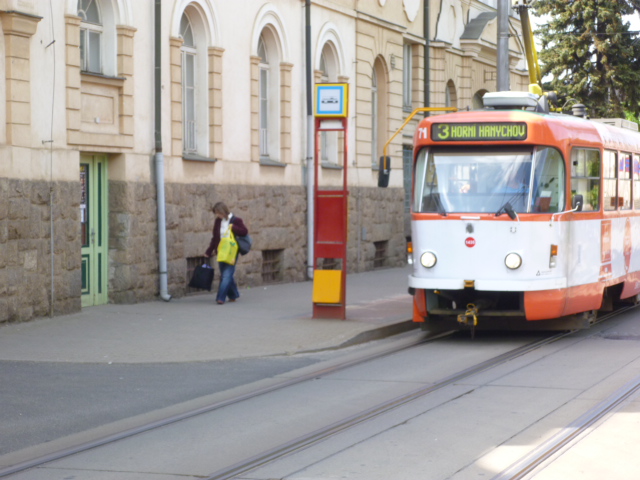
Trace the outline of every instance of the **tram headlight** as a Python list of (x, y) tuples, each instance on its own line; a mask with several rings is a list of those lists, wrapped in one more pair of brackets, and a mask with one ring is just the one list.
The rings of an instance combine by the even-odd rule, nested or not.
[(510, 269), (514, 270), (518, 268), (522, 265), (522, 259), (519, 254), (513, 252), (508, 254), (505, 258), (505, 265)]
[(421, 264), (426, 268), (432, 268), (437, 263), (437, 259), (436, 255), (432, 252), (424, 252), (420, 258)]

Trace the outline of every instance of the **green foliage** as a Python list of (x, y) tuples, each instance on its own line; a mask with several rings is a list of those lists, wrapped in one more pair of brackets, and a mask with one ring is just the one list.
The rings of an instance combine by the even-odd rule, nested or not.
[(588, 196), (589, 205), (596, 207), (599, 205), (599, 185), (594, 185), (592, 189), (589, 191)]
[(637, 33), (629, 33), (629, 24), (622, 17), (640, 9), (640, 0), (532, 0), (532, 14), (539, 17), (548, 15), (549, 23), (541, 26), (535, 33), (542, 45), (539, 55), (543, 77), (550, 76), (552, 80), (544, 88), (557, 91), (561, 98), (586, 104), (592, 117), (626, 117), (626, 112), (637, 117), (640, 112), (640, 39)]
[(640, 120), (637, 113), (627, 111), (626, 110), (625, 115), (626, 120), (628, 120), (637, 123), (639, 126), (640, 128)]

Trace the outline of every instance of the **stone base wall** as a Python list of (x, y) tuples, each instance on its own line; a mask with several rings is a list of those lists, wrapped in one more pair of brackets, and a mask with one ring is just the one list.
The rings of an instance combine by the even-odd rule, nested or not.
[(235, 278), (240, 286), (257, 286), (262, 284), (262, 250), (284, 250), (282, 264), (282, 282), (295, 282), (305, 280), (306, 245), (306, 189), (299, 187), (185, 185), (174, 184), (166, 187), (168, 255), (170, 290), (172, 295), (183, 295), (186, 287), (186, 258), (202, 256), (209, 245), (215, 218), (210, 208), (218, 201), (224, 201), (233, 213), (242, 218), (249, 229), (254, 242), (251, 253), (239, 258)]
[[(306, 281), (307, 238), (306, 233), (306, 191), (305, 187), (263, 186), (219, 186), (199, 184), (167, 184), (165, 188), (167, 228), (167, 249), (169, 292), (173, 297), (182, 297), (187, 291), (187, 258), (202, 257), (210, 242), (214, 220), (211, 208), (217, 201), (225, 201), (233, 213), (244, 219), (254, 240), (253, 251), (239, 259), (235, 277), (241, 287), (263, 285), (263, 251), (282, 250), (279, 283)], [(0, 322), (24, 320), (49, 315), (51, 290), (50, 258), (49, 183), (0, 179)], [(156, 188), (155, 184), (109, 181), (109, 303), (135, 303), (157, 299), (158, 294), (158, 273)], [(403, 228), (403, 191), (399, 189), (351, 188), (349, 202), (348, 272), (353, 273), (374, 269), (375, 242), (387, 241), (387, 253), (381, 267), (396, 267), (405, 263), (405, 242)], [(79, 182), (55, 183), (55, 283), (54, 314), (78, 312), (81, 307), (81, 250), (79, 204)]]
[[(286, 283), (306, 280), (307, 239), (306, 234), (306, 191), (305, 187), (235, 186), (221, 186), (198, 184), (166, 184), (165, 189), (167, 228), (167, 254), (169, 293), (175, 297), (181, 297), (187, 292), (187, 258), (202, 257), (211, 239), (214, 219), (211, 208), (217, 201), (224, 201), (234, 213), (244, 220), (254, 241), (252, 252), (239, 258), (236, 270), (236, 280), (241, 287), (263, 285), (263, 250), (283, 250), (280, 281)], [(117, 303), (129, 303), (150, 300), (158, 296), (157, 233), (155, 195), (155, 185), (110, 182), (110, 301)], [(403, 189), (351, 188), (349, 202), (348, 272), (353, 273), (374, 269), (375, 241), (388, 241), (387, 256), (383, 267), (397, 267), (406, 263), (406, 247), (403, 226)]]
[(350, 188), (349, 205), (348, 273), (369, 271), (374, 269), (375, 247), (374, 242), (387, 242), (386, 259), (382, 261), (383, 267), (398, 267), (406, 265), (406, 241), (404, 229), (404, 190), (397, 188)]
[(134, 303), (152, 299), (158, 295), (159, 288), (158, 269), (158, 249), (156, 191), (155, 185), (148, 183), (109, 181), (109, 303)]
[[(49, 315), (51, 306), (51, 257), (50, 182), (0, 178), (0, 322), (18, 322)], [(80, 204), (80, 188), (78, 182), (55, 182), (53, 186), (54, 198), (54, 276), (53, 287), (55, 296), (53, 313), (57, 315), (79, 311), (81, 303), (81, 251), (79, 208)]]

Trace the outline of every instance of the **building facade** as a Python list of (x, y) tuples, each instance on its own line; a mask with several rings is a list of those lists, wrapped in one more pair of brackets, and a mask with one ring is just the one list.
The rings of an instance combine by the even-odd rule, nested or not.
[[(348, 272), (403, 265), (405, 261), (405, 224), (414, 120), (388, 147), (394, 165), (389, 188), (377, 188), (377, 164), (385, 144), (415, 108), (424, 106), (426, 87), (430, 106), (478, 107), (484, 92), (496, 89), (496, 0), (431, 0), (427, 10), (423, 0), (248, 0), (237, 1), (197, 0), (121, 0), (0, 0), (0, 323), (73, 312), (91, 305), (148, 301), (162, 294), (163, 275), (169, 296), (185, 296), (191, 268), (201, 262), (211, 236), (213, 203), (224, 200), (249, 225), (255, 248), (238, 262), (237, 277), (241, 286), (307, 280), (308, 208), (307, 57), (313, 82), (349, 83), (349, 138), (335, 132), (322, 133), (319, 185), (340, 186), (347, 147), (349, 202)], [(510, 17), (511, 89), (526, 90), (528, 84), (518, 18)], [(305, 33), (307, 7), (310, 14), (311, 43), (307, 45)], [(425, 63), (425, 38), (429, 38), (429, 58)]]

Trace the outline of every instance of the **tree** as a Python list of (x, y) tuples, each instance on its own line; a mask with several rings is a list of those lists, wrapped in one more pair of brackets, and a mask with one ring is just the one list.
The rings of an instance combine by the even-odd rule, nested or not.
[(637, 32), (631, 32), (623, 16), (640, 10), (640, 0), (535, 0), (531, 2), (532, 14), (549, 18), (549, 22), (536, 30), (542, 45), (540, 56), (542, 76), (552, 77), (544, 89), (557, 91), (560, 98), (567, 100), (573, 99), (588, 106), (592, 117), (625, 117), (625, 112), (637, 116), (640, 111), (640, 42)]

